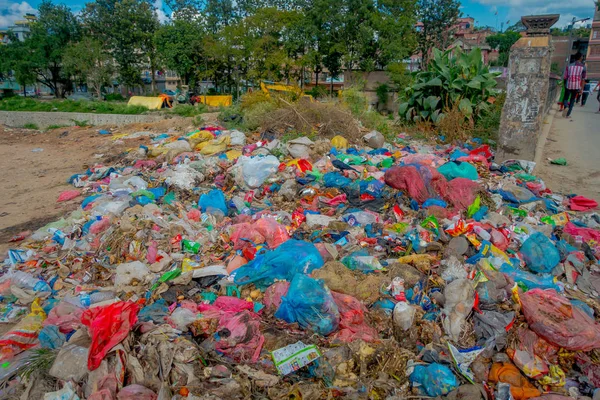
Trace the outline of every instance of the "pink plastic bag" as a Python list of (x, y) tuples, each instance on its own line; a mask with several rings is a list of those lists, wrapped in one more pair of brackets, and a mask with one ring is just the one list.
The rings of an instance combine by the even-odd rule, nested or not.
[(362, 303), (354, 297), (331, 291), (333, 298), (338, 308), (340, 316), (339, 331), (334, 334), (333, 337), (343, 342), (351, 342), (355, 340), (362, 340), (368, 342), (376, 341), (378, 337), (378, 333), (375, 329), (368, 325), (365, 319), (366, 309)]
[(574, 350), (588, 351), (600, 347), (600, 326), (581, 309), (571, 304), (568, 299), (559, 295), (553, 290), (532, 289), (520, 296), (522, 310), (531, 330), (551, 343), (569, 350)]
[(393, 188), (406, 192), (410, 198), (421, 204), (430, 198), (435, 198), (446, 193), (448, 184), (447, 180), (435, 169), (429, 166), (421, 165), (407, 165), (389, 168), (385, 173), (384, 177), (385, 183)]
[(89, 353), (88, 360), (88, 368), (91, 372), (96, 369), (109, 351), (120, 342), (126, 338), (133, 326), (137, 321), (137, 314), (140, 306), (136, 303), (122, 301), (105, 306), (89, 309), (84, 312), (81, 318), (81, 322), (88, 327), (92, 338), (92, 342)]
[(570, 199), (570, 209), (576, 211), (586, 211), (597, 208), (599, 204), (595, 200), (587, 198), (583, 196), (576, 196)]
[(263, 301), (265, 305), (266, 310), (274, 313), (279, 307), (282, 301), (282, 297), (286, 295), (290, 286), (290, 282), (285, 281), (281, 281), (273, 284), (266, 289)]
[(276, 220), (272, 218), (267, 217), (265, 218), (261, 218), (254, 223), (254, 228), (265, 238), (269, 248), (273, 249), (290, 239), (290, 237), (285, 226), (279, 224)]
[(151, 390), (143, 386), (137, 384), (133, 384), (125, 387), (118, 392), (117, 396), (117, 400), (156, 400), (158, 396)]
[(81, 191), (77, 190), (67, 190), (69, 191), (65, 191), (61, 192), (57, 200), (57, 202), (62, 202), (71, 200), (79, 196)]
[(478, 183), (466, 178), (456, 178), (447, 183), (447, 191), (445, 194), (440, 190), (441, 197), (456, 208), (462, 210), (466, 210), (474, 201), (480, 188)]
[(220, 319), (217, 332), (218, 338), (215, 344), (215, 348), (219, 351), (235, 360), (237, 362), (254, 362), (258, 361), (264, 341), (264, 337), (260, 330), (260, 321), (258, 315), (247, 311), (243, 311), (239, 313), (224, 313)]
[(81, 327), (81, 317), (83, 313), (83, 309), (64, 301), (62, 301), (52, 308), (43, 324), (44, 326), (51, 325), (55, 325), (59, 327), (60, 332), (66, 334)]
[(249, 242), (256, 244), (260, 244), (265, 242), (265, 237), (257, 230), (253, 224), (249, 223), (242, 223), (231, 226), (232, 235), (231, 233), (231, 240), (234, 244), (234, 250), (238, 250), (243, 248), (250, 244)]

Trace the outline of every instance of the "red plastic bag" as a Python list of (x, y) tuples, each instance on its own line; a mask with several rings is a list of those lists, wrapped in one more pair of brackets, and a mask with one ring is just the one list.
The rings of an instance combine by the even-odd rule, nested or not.
[(587, 198), (583, 196), (576, 196), (572, 198), (571, 197), (569, 206), (571, 210), (576, 211), (586, 211), (597, 208), (599, 204), (595, 200)]
[(362, 340), (366, 342), (375, 342), (378, 338), (378, 333), (375, 329), (368, 325), (364, 318), (367, 311), (363, 304), (358, 300), (352, 296), (331, 291), (334, 301), (338, 307), (340, 316), (339, 331), (334, 334), (333, 338), (337, 339), (343, 342), (351, 342), (355, 340)]
[(466, 178), (456, 178), (447, 183), (446, 193), (439, 189), (440, 196), (449, 203), (458, 209), (465, 210), (472, 204), (475, 199), (480, 188), (479, 184), (476, 182)]
[(558, 295), (555, 290), (532, 289), (525, 293), (520, 295), (522, 310), (531, 330), (552, 344), (574, 351), (578, 350), (587, 351), (600, 347), (600, 326), (581, 309), (571, 304), (565, 297)]
[(235, 314), (231, 313), (225, 313), (221, 316), (216, 337), (218, 338), (215, 344), (215, 349), (232, 358), (237, 362), (257, 362), (264, 342), (264, 337), (260, 330), (260, 321), (257, 314), (247, 311), (243, 311)]
[(240, 312), (246, 310), (253, 310), (253, 303), (236, 297), (228, 296), (219, 296), (213, 304), (208, 304), (202, 303), (198, 305), (197, 309), (201, 312), (211, 311), (220, 312)]
[(587, 242), (591, 240), (598, 242), (600, 242), (600, 232), (596, 230), (589, 228), (582, 228), (578, 227), (571, 222), (570, 222), (565, 225), (564, 231), (574, 237), (581, 236), (583, 240)]
[(488, 144), (485, 144), (469, 152), (470, 155), (481, 155), (488, 159), (492, 157), (492, 153)]
[(448, 181), (437, 170), (431, 167), (423, 165), (407, 165), (389, 168), (385, 173), (384, 177), (385, 183), (393, 188), (406, 192), (410, 198), (421, 204), (428, 199), (438, 197), (438, 195), (447, 193)]
[(61, 192), (57, 200), (57, 202), (62, 202), (71, 200), (79, 196), (81, 191), (77, 190), (67, 190), (69, 191), (65, 191)]
[(105, 306), (89, 309), (84, 312), (81, 318), (81, 322), (88, 327), (92, 338), (92, 342), (89, 353), (88, 362), (88, 368), (91, 372), (98, 367), (105, 356), (112, 348), (125, 339), (135, 323), (137, 322), (137, 314), (140, 306), (136, 303), (122, 301)]
[(514, 348), (508, 348), (507, 353), (518, 368), (527, 376), (534, 379), (539, 379), (550, 372), (547, 362), (554, 358), (560, 348), (552, 345), (532, 331), (526, 328), (519, 327), (516, 335), (517, 341), (514, 345)]

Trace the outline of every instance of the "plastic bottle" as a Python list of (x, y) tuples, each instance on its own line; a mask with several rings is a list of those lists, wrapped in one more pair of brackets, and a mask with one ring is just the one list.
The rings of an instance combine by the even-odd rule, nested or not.
[(416, 311), (414, 307), (409, 304), (405, 301), (400, 301), (395, 305), (393, 312), (393, 321), (395, 325), (405, 331), (409, 330), (412, 327)]
[(16, 271), (13, 275), (11, 280), (11, 284), (16, 286), (22, 289), (32, 290), (36, 292), (49, 292), (52, 290), (46, 282), (35, 277), (28, 273), (21, 271)]
[(488, 241), (490, 241), (491, 237), (491, 234), (485, 230), (485, 229), (480, 226), (474, 226), (473, 231), (482, 239)]
[(89, 293), (83, 292), (77, 296), (67, 296), (63, 299), (67, 302), (81, 308), (87, 308), (94, 304), (98, 303), (115, 298), (115, 294), (112, 292), (104, 292), (98, 291), (93, 293)]

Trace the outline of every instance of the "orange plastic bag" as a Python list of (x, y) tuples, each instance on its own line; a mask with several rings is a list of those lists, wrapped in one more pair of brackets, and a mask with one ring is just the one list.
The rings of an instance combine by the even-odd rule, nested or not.
[(89, 328), (90, 333), (92, 340), (88, 358), (88, 368), (91, 372), (98, 367), (105, 356), (112, 348), (125, 339), (135, 323), (137, 322), (137, 314), (139, 310), (139, 304), (131, 302), (118, 302), (106, 306), (89, 309), (84, 312), (81, 319), (82, 323)]
[(522, 400), (536, 397), (542, 395), (541, 391), (534, 386), (520, 373), (519, 369), (512, 364), (508, 363), (494, 363), (491, 368), (488, 378), (490, 382), (495, 383), (500, 382), (507, 383), (511, 385), (510, 391), (515, 400)]

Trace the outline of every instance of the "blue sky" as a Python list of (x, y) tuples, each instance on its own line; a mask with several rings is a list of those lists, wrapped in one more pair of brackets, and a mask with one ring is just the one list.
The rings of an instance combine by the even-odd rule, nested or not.
[[(462, 0), (461, 12), (465, 15), (470, 15), (477, 21), (477, 25), (487, 25), (500, 28), (501, 22), (513, 24), (519, 20), (522, 15), (541, 14), (550, 14), (555, 13), (562, 14), (558, 25), (565, 26), (574, 16), (578, 18), (592, 17), (594, 9), (594, 0), (466, 0)], [(0, 0), (0, 28), (5, 28), (12, 24), (26, 12), (33, 12), (41, 0), (24, 0), (18, 1)], [(54, 0), (67, 4), (74, 11), (79, 11), (83, 6), (84, 2), (76, 0)], [(162, 0), (155, 0), (155, 5), (162, 10)], [(160, 17), (165, 18), (162, 12)], [(499, 13), (496, 18), (495, 12)]]

